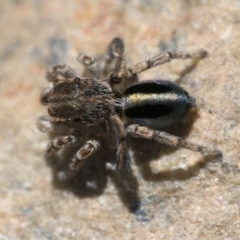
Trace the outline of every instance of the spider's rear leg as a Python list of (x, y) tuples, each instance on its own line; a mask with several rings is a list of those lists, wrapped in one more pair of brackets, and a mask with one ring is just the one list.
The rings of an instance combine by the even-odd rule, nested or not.
[(172, 52), (160, 53), (146, 60), (136, 64), (128, 68), (128, 70), (129, 78), (132, 74), (134, 76), (142, 72), (155, 67), (162, 64), (169, 62), (174, 59), (199, 59), (203, 58), (207, 56), (207, 52), (204, 50), (200, 50), (200, 51), (193, 53), (176, 52)]
[(79, 54), (78, 59), (77, 57), (78, 62), (84, 66), (87, 70), (88, 76), (89, 74), (91, 78), (92, 77), (96, 79), (99, 79), (100, 77), (100, 71), (98, 63), (95, 59), (84, 54)]
[(79, 171), (79, 170), (83, 164), (85, 160), (98, 150), (100, 148), (100, 144), (98, 141), (94, 140), (89, 140), (81, 147), (73, 158), (71, 163), (69, 166), (69, 177), (72, 178), (74, 177), (77, 171)]
[(182, 147), (188, 149), (192, 151), (199, 152), (205, 156), (211, 156), (218, 157), (222, 156), (220, 151), (216, 149), (212, 149), (207, 147), (195, 144), (187, 141), (179, 137), (170, 134), (165, 132), (159, 131), (154, 130), (147, 127), (136, 125), (130, 125), (127, 130), (129, 134), (133, 136), (138, 138), (138, 137), (147, 139), (151, 139), (170, 146), (175, 147)]
[(127, 133), (124, 127), (123, 123), (120, 118), (116, 115), (115, 115), (111, 117), (110, 116), (110, 120), (118, 140), (117, 146), (116, 161), (115, 159), (116, 164), (116, 168), (118, 172), (122, 174), (126, 173), (131, 170), (129, 169), (131, 168), (130, 165), (131, 161), (130, 157), (128, 153), (127, 141), (126, 136), (127, 138)]

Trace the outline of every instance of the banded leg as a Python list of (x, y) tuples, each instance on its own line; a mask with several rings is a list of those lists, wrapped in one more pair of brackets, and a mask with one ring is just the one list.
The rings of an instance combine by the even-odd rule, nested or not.
[(127, 130), (129, 134), (133, 136), (138, 138), (138, 137), (147, 139), (151, 139), (170, 146), (175, 147), (182, 147), (188, 149), (192, 151), (199, 152), (204, 155), (207, 156), (213, 156), (217, 157), (221, 156), (221, 152), (220, 151), (216, 149), (212, 149), (204, 146), (199, 145), (186, 141), (183, 139), (179, 137), (163, 132), (150, 129), (149, 128), (137, 125), (130, 125)]
[(114, 38), (110, 44), (108, 48), (108, 54), (110, 57), (114, 59), (114, 68), (110, 76), (110, 84), (113, 83), (117, 83), (121, 82), (123, 77), (124, 77), (126, 69), (126, 65), (125, 61), (124, 54), (125, 47), (123, 42), (122, 39), (118, 38)]
[(128, 153), (127, 140), (126, 141), (127, 134), (123, 124), (120, 118), (116, 115), (115, 115), (110, 118), (110, 120), (112, 125), (114, 129), (116, 135), (118, 139), (117, 147), (116, 160), (115, 159), (116, 164), (116, 168), (119, 173), (122, 174), (126, 173), (126, 172), (130, 171), (130, 165), (131, 161), (130, 157)]
[(78, 58), (77, 59), (79, 63), (85, 66), (90, 76), (94, 78), (99, 79), (100, 73), (100, 71), (99, 66), (97, 61), (95, 61), (95, 59), (88, 56), (84, 54), (79, 54)]
[(114, 65), (112, 72), (109, 77), (109, 81), (110, 85), (115, 93), (120, 95), (121, 96), (123, 94), (127, 87), (139, 81), (137, 75), (129, 75), (126, 66), (125, 58), (124, 53), (125, 47), (123, 42), (122, 39), (118, 38), (114, 38), (110, 44), (108, 48), (108, 54), (109, 58), (113, 59)]
[(100, 148), (100, 144), (98, 141), (94, 140), (90, 140), (86, 142), (83, 147), (81, 147), (79, 151), (76, 154), (72, 160), (71, 164), (69, 166), (69, 174), (70, 178), (73, 178), (78, 170), (80, 169), (86, 159), (92, 155), (94, 153)]
[(76, 75), (75, 71), (65, 64), (63, 65), (57, 65), (51, 68), (47, 71), (46, 77), (49, 82), (53, 82), (61, 80), (65, 80), (69, 78), (75, 78), (77, 77), (77, 73)]
[(112, 126), (111, 122), (107, 120), (106, 123), (106, 137), (109, 147), (113, 149), (116, 149), (117, 144), (117, 140), (116, 135), (112, 127)]
[(55, 138), (52, 142), (50, 142), (45, 150), (45, 154), (47, 157), (51, 157), (52, 156), (59, 150), (68, 145), (73, 145), (77, 143), (78, 142), (78, 138), (76, 136), (70, 135), (68, 136), (63, 136)]
[(169, 62), (174, 59), (186, 59), (190, 58), (195, 59), (200, 59), (206, 57), (207, 53), (206, 51), (202, 50), (199, 51), (194, 53), (174, 52), (160, 53), (153, 57), (141, 62), (136, 64), (129, 68), (128, 69), (128, 73), (130, 78), (132, 75), (136, 75), (144, 71), (155, 67), (164, 63)]

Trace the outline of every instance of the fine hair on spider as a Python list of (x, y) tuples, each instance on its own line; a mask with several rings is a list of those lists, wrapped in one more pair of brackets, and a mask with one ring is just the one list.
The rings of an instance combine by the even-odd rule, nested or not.
[(161, 79), (155, 79), (139, 82), (138, 78), (138, 74), (142, 72), (175, 59), (200, 59), (206, 56), (206, 52), (202, 50), (194, 53), (176, 52), (171, 52), (161, 53), (129, 67), (127, 67), (124, 55), (125, 47), (121, 38), (114, 38), (109, 45), (105, 57), (100, 65), (95, 59), (84, 54), (79, 55), (78, 60), (86, 69), (87, 75), (83, 77), (79, 77), (73, 69), (66, 65), (58, 65), (51, 68), (47, 72), (46, 77), (49, 82), (41, 94), (41, 103), (47, 105), (49, 116), (39, 118), (38, 123), (39, 129), (43, 132), (47, 132), (58, 131), (62, 129), (67, 129), (68, 135), (57, 137), (49, 143), (45, 150), (45, 155), (49, 157), (53, 156), (57, 151), (68, 145), (74, 145), (80, 142), (83, 137), (88, 139), (77, 152), (69, 164), (69, 177), (72, 179), (79, 170), (88, 157), (95, 153), (101, 146), (100, 136), (105, 136), (107, 140), (109, 147), (116, 149), (115, 166), (117, 171), (122, 174), (127, 173), (130, 169), (130, 157), (128, 152), (127, 135), (129, 134), (134, 137), (139, 138), (151, 139), (163, 144), (179, 148), (182, 147), (206, 155), (217, 156), (221, 155), (219, 150), (189, 142), (179, 137), (160, 130), (159, 129), (172, 126), (179, 123), (189, 109), (196, 106), (195, 101), (184, 89), (175, 83)]

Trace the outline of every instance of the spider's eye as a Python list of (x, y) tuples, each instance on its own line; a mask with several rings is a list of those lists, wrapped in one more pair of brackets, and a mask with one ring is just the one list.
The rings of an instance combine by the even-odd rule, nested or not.
[(179, 122), (186, 112), (191, 105), (193, 105), (193, 100), (184, 89), (177, 85), (169, 81), (161, 80), (151, 80), (153, 81), (148, 81), (137, 84), (130, 87), (125, 91), (123, 101), (123, 108), (125, 115), (135, 123), (148, 126), (154, 128), (158, 128), (170, 126)]

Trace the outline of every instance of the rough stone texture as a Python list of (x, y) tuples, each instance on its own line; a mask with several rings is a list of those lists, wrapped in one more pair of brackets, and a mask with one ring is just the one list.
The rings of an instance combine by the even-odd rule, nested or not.
[[(171, 239), (240, 239), (240, 142), (240, 14), (240, 0), (223, 0), (217, 1), (211, 0), (127, 1), (86, 1), (6, 0), (0, 1), (0, 111), (0, 239)], [(57, 164), (47, 164), (42, 154), (44, 147), (49, 142), (49, 136), (38, 131), (36, 127), (36, 121), (39, 116), (46, 114), (46, 109), (39, 104), (39, 95), (46, 82), (44, 78), (47, 67), (60, 63), (68, 63), (80, 72), (84, 69), (76, 62), (77, 53), (85, 52), (95, 57), (104, 52), (109, 41), (116, 36), (124, 38), (126, 45), (126, 56), (129, 63), (134, 63), (144, 59), (162, 50), (172, 50), (193, 51), (201, 48), (209, 51), (209, 57), (199, 62), (186, 76), (181, 73), (192, 65), (191, 61), (175, 61), (142, 74), (141, 79), (157, 77), (171, 79), (180, 83), (196, 98), (199, 109), (197, 113), (189, 114), (185, 121), (170, 131), (191, 141), (220, 149), (223, 154), (223, 159), (203, 159), (201, 155), (182, 149), (176, 150), (170, 149), (150, 141), (131, 139), (133, 164), (133, 175), (120, 180), (115, 174), (105, 170), (105, 162), (114, 158), (114, 153), (104, 146), (88, 163), (80, 173), (76, 183), (72, 185), (62, 183), (59, 179), (66, 168), (67, 162), (76, 149), (62, 153)]]

